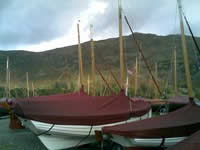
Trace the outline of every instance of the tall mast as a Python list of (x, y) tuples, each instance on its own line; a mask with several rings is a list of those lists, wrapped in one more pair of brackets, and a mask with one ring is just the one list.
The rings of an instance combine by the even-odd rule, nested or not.
[(9, 80), (8, 82), (9, 78), (9, 57), (7, 57), (6, 70), (6, 98), (8, 98), (9, 94)]
[(135, 81), (134, 94), (136, 97), (137, 93), (137, 88), (138, 84), (137, 86), (138, 82), (138, 61), (136, 56), (135, 72)]
[(118, 6), (119, 12), (119, 30), (120, 44), (120, 67), (121, 81), (121, 87), (124, 88), (124, 78), (125, 80), (124, 75), (124, 56), (123, 45), (122, 30), (122, 13), (121, 0), (118, 1), (119, 7)]
[(8, 72), (8, 96), (10, 97), (11, 92), (10, 94), (11, 87), (10, 80), (10, 69)]
[(174, 50), (174, 86), (175, 94), (176, 96), (178, 92), (177, 87), (177, 68), (176, 64), (177, 66), (176, 59), (176, 47)]
[[(158, 70), (157, 63), (155, 63), (155, 79), (158, 83)], [(155, 98), (157, 98), (158, 94), (158, 92), (156, 86), (154, 84), (154, 88)]]
[(88, 96), (90, 93), (90, 75), (88, 73), (88, 78), (87, 82), (88, 86)]
[(32, 81), (32, 91), (34, 97), (35, 95), (34, 83)]
[(79, 23), (77, 25), (78, 39), (78, 44), (79, 58), (79, 72), (80, 82), (80, 86), (83, 86), (83, 72), (82, 59), (82, 53), (80, 41), (80, 36)]
[(27, 97), (29, 97), (29, 85), (28, 72), (26, 72), (26, 76), (27, 88)]
[(92, 95), (95, 95), (95, 89), (96, 91), (95, 87), (96, 89), (95, 84), (95, 59), (94, 48), (93, 33), (93, 28), (92, 30), (93, 26), (91, 24), (90, 27), (90, 33), (91, 39), (90, 43), (91, 47), (91, 64), (92, 78)]
[(128, 90), (129, 86), (128, 73), (127, 75), (126, 82), (125, 95), (128, 96)]
[(184, 57), (184, 61), (185, 67), (186, 77), (188, 92), (189, 96), (192, 97), (192, 86), (190, 72), (189, 64), (188, 59), (188, 54), (186, 45), (185, 38), (184, 28), (182, 16), (182, 9), (181, 0), (177, 0), (178, 2), (179, 13), (180, 21), (181, 34), (182, 44), (183, 51)]

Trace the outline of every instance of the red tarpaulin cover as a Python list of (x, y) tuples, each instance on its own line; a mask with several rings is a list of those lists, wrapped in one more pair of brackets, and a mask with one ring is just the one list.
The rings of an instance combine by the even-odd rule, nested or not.
[(199, 131), (195, 133), (186, 139), (182, 141), (168, 149), (169, 150), (200, 150), (200, 131)]
[(126, 120), (130, 118), (130, 117), (134, 117), (141, 116), (145, 114), (149, 111), (151, 107), (150, 103), (142, 100), (134, 100), (136, 101), (131, 100), (126, 96), (124, 95), (124, 91), (121, 91), (118, 95), (108, 96), (87, 96), (83, 91), (79, 93), (69, 94), (61, 94), (49, 96), (43, 96), (21, 99), (17, 99), (13, 105), (13, 109), (15, 113), (19, 116), (29, 119), (44, 122), (53, 124), (72, 125), (98, 125), (112, 123)]
[(138, 138), (159, 138), (170, 137), (187, 136), (192, 134), (200, 129), (200, 106), (198, 106), (194, 103), (190, 103), (184, 107), (168, 114), (168, 115), (161, 116), (130, 123), (120, 125), (105, 127), (103, 129), (103, 133), (107, 133), (114, 134), (127, 137)]
[(189, 104), (189, 97), (187, 96), (176, 96), (172, 97), (171, 100), (170, 98), (168, 102), (170, 103), (168, 104), (183, 104), (184, 105)]

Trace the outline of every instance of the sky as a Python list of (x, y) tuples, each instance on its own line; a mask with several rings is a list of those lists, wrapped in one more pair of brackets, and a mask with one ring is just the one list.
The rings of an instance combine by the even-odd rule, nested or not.
[[(77, 23), (79, 22), (80, 26), (81, 42), (84, 42), (90, 40), (90, 24), (94, 25), (92, 31), (94, 40), (101, 40), (114, 37), (118, 37), (119, 32), (118, 25), (118, 0), (2, 0), (0, 3), (0, 50), (25, 50), (37, 52), (77, 44)], [(180, 34), (177, 6), (176, 0), (122, 0), (123, 14), (127, 16), (131, 25), (135, 32), (150, 33), (159, 35)], [(182, 0), (183, 10), (190, 24), (195, 36), (200, 36), (200, 18), (199, 14), (200, 4), (200, 0)], [(123, 35), (128, 35), (130, 32), (124, 20), (123, 23)], [(189, 34), (189, 33), (185, 26), (186, 33)]]

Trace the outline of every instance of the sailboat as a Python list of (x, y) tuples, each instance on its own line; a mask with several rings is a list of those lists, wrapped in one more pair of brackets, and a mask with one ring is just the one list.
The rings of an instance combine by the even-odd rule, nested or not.
[(150, 148), (156, 148), (164, 149), (167, 147), (174, 145), (179, 142), (183, 140), (200, 129), (200, 117), (199, 119), (200, 111), (200, 105), (199, 101), (193, 101), (192, 88), (190, 74), (188, 62), (187, 51), (185, 43), (184, 30), (182, 19), (182, 15), (181, 2), (182, 1), (178, 0), (179, 11), (181, 31), (182, 35), (182, 44), (184, 56), (184, 61), (186, 73), (186, 78), (190, 103), (184, 107), (177, 110), (178, 111), (171, 112), (166, 115), (147, 119), (130, 123), (124, 124), (105, 127), (102, 130), (104, 134), (110, 135), (110, 139), (124, 147), (133, 148), (137, 147)]
[[(76, 147), (85, 144), (91, 143), (96, 141), (95, 135), (95, 131), (101, 131), (102, 127), (110, 125), (122, 124), (122, 123), (135, 121), (150, 117), (150, 111), (151, 107), (150, 103), (140, 100), (132, 100), (128, 98), (123, 90), (117, 94), (113, 94), (110, 96), (90, 96), (85, 93), (82, 85), (82, 76), (83, 72), (82, 67), (82, 57), (80, 41), (79, 28), (79, 24), (77, 27), (78, 31), (79, 51), (79, 57), (80, 61), (79, 66), (80, 79), (81, 91), (69, 94), (60, 94), (48, 96), (43, 96), (33, 97), (22, 99), (18, 99), (13, 103), (12, 107), (14, 112), (21, 120), (23, 125), (27, 127), (36, 134), (43, 144), (50, 150), (70, 148), (71, 147)], [(123, 79), (122, 84), (123, 86)]]

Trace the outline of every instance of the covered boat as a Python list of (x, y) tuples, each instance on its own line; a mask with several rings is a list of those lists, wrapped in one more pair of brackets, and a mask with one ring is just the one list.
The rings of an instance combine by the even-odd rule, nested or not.
[(120, 125), (105, 127), (103, 129), (103, 133), (106, 134), (111, 134), (112, 136), (112, 140), (120, 144), (125, 147), (134, 147), (141, 146), (156, 147), (161, 145), (170, 146), (184, 139), (185, 137), (190, 135), (194, 133), (200, 129), (200, 117), (199, 119), (200, 111), (200, 107), (197, 103), (192, 102), (191, 103), (182, 108), (177, 110), (178, 111), (171, 112), (167, 115), (151, 118), (140, 121)]
[(95, 141), (95, 130), (101, 130), (103, 126), (121, 124), (126, 122), (130, 122), (146, 118), (151, 117), (151, 104), (142, 100), (132, 100), (125, 96), (123, 89), (119, 94), (110, 96), (89, 96), (82, 91), (72, 94), (60, 94), (48, 96), (41, 96), (22, 99), (17, 99), (12, 105), (13, 110), (16, 115), (20, 117), (23, 124), (34, 132), (48, 149), (62, 149), (81, 145), (93, 142)]
[(186, 139), (177, 144), (167, 150), (196, 150), (200, 149), (200, 140), (199, 142), (200, 136), (200, 131), (199, 131), (195, 133)]
[(83, 91), (79, 93), (71, 94), (72, 95), (65, 94), (49, 96), (41, 96), (16, 100), (13, 106), (14, 113), (23, 118), (52, 124), (69, 125), (99, 125), (118, 122), (127, 120), (131, 117), (137, 117), (141, 116), (145, 114), (150, 110), (151, 106), (148, 102), (146, 102), (139, 100), (134, 101), (130, 99), (124, 95), (123, 89), (119, 94), (111, 96), (90, 96), (86, 95)]

